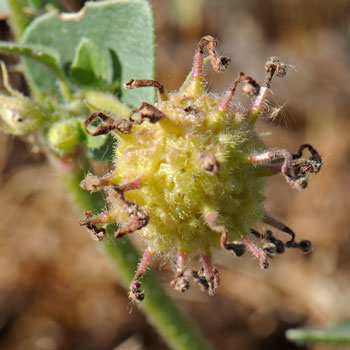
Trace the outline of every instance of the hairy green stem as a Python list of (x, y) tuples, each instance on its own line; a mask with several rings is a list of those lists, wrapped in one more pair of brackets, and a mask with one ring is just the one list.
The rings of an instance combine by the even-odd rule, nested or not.
[(19, 41), (26, 27), (27, 27), (34, 17), (24, 11), (24, 8), (28, 7), (28, 0), (7, 0), (9, 8), (10, 8), (11, 16), (11, 26), (17, 40), (18, 41)]
[[(167, 294), (162, 286), (151, 272), (148, 272), (142, 281), (142, 285), (145, 292), (145, 300), (140, 304), (140, 308), (144, 313), (149, 321), (157, 330), (171, 349), (178, 350), (208, 350), (213, 348), (199, 332), (195, 326), (183, 313)], [(127, 237), (114, 239), (113, 235), (114, 231), (111, 225), (108, 229), (109, 237), (101, 243), (115, 266), (125, 286), (129, 285), (134, 276), (140, 256), (136, 249)], [(82, 169), (86, 164), (79, 168), (79, 167), (70, 162), (65, 162), (59, 161), (59, 168), (64, 185), (73, 200), (80, 210), (90, 210), (97, 213), (103, 207), (104, 203), (102, 196), (99, 193), (91, 195), (80, 187), (80, 183), (83, 178), (85, 173)]]
[(295, 329), (291, 329), (287, 330), (286, 335), (287, 339), (297, 342), (302, 343), (313, 343), (341, 345), (350, 345), (350, 320), (345, 320), (327, 328), (321, 329), (313, 329), (307, 328)]

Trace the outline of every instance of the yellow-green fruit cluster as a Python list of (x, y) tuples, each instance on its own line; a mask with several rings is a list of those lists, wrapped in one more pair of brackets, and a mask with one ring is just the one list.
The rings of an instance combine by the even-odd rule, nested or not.
[[(257, 173), (249, 157), (252, 153), (264, 151), (265, 147), (254, 129), (254, 115), (243, 117), (239, 112), (219, 110), (218, 106), (223, 97), (206, 92), (200, 77), (177, 93), (169, 94), (166, 99), (158, 102), (156, 106), (165, 116), (155, 123), (146, 122), (134, 126), (130, 134), (121, 135), (115, 153), (115, 170), (111, 177), (114, 184), (121, 185), (139, 179), (141, 188), (126, 192), (124, 198), (146, 209), (150, 217), (149, 223), (138, 232), (146, 241), (152, 253), (167, 252), (175, 249), (184, 253), (200, 252), (205, 255), (210, 255), (210, 248), (220, 246), (220, 233), (212, 231), (203, 219), (208, 212), (216, 212), (219, 224), (223, 225), (229, 230), (229, 240), (241, 239), (249, 233), (249, 228), (263, 218), (264, 212), (262, 205), (264, 198), (261, 192), (265, 181)], [(112, 198), (110, 215), (122, 225), (130, 220), (124, 204)], [(204, 170), (202, 159), (208, 153), (218, 161), (219, 168), (214, 174)]]

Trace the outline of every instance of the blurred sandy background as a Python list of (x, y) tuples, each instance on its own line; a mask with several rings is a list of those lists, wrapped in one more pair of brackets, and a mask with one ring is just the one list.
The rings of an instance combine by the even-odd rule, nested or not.
[[(225, 73), (218, 75), (208, 68), (207, 79), (213, 91), (222, 91), (230, 85), (239, 70), (263, 82), (265, 58), (275, 55), (291, 65), (287, 77), (274, 80), (271, 107), (285, 106), (273, 120), (266, 117), (258, 127), (263, 131), (273, 131), (265, 142), (272, 147), (283, 147), (295, 153), (301, 143), (311, 143), (324, 157), (324, 165), (320, 173), (311, 177), (309, 187), (302, 192), (290, 189), (281, 176), (270, 179), (266, 188), (266, 209), (294, 229), (299, 239), (309, 239), (313, 242), (314, 252), (306, 257), (298, 251), (289, 251), (273, 260), (269, 270), (261, 271), (258, 263), (247, 254), (240, 259), (224, 253), (216, 254), (216, 262), (220, 267), (222, 283), (215, 297), (209, 297), (201, 293), (195, 285), (184, 295), (168, 290), (219, 349), (265, 350), (270, 349), (327, 349), (323, 346), (298, 347), (284, 339), (284, 330), (297, 326), (323, 327), (341, 319), (350, 317), (350, 210), (349, 206), (350, 148), (350, 82), (349, 61), (350, 40), (350, 6), (347, 0), (302, 1), (252, 0), (245, 1), (213, 0), (154, 0), (157, 40), (157, 77), (170, 90), (177, 89), (190, 69), (195, 48), (200, 37), (209, 33), (219, 39), (219, 52), (232, 57), (232, 64)], [(159, 350), (167, 348), (138, 310), (130, 304), (115, 272), (96, 244), (78, 224), (80, 215), (73, 207), (43, 155), (35, 154), (25, 140), (2, 135), (0, 139), (0, 205), (2, 219), (0, 223), (0, 349), (28, 350), (95, 349)], [(172, 275), (166, 265), (158, 274), (167, 287)], [(3, 20), (0, 24), (1, 41), (11, 35)], [(68, 10), (77, 9), (83, 1), (65, 1)], [(15, 73), (10, 76), (14, 85), (23, 86), (22, 78)]]

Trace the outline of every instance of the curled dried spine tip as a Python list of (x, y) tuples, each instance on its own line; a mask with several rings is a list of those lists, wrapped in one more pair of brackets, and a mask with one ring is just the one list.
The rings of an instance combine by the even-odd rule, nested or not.
[(106, 235), (106, 230), (97, 226), (98, 224), (102, 224), (106, 223), (106, 217), (107, 213), (103, 213), (99, 215), (93, 216), (93, 214), (89, 211), (87, 211), (83, 214), (85, 214), (85, 219), (80, 221), (79, 224), (82, 226), (86, 226), (86, 228), (90, 233), (92, 238), (95, 240), (99, 241), (103, 240)]
[(277, 57), (270, 57), (268, 61), (265, 63), (266, 77), (262, 87), (261, 87), (252, 107), (252, 111), (256, 112), (261, 110), (264, 106), (264, 104), (267, 98), (269, 91), (271, 87), (271, 83), (272, 79), (275, 74), (279, 77), (283, 77), (286, 73), (286, 65), (280, 61)]
[(250, 238), (250, 237), (247, 236), (243, 238), (243, 242), (245, 246), (246, 246), (253, 256), (257, 258), (259, 260), (261, 268), (263, 269), (267, 269), (269, 266), (268, 258), (270, 257), (266, 252), (255, 244)]
[(285, 244), (280, 240), (274, 237), (271, 231), (269, 230), (267, 230), (265, 236), (266, 241), (269, 242), (273, 243), (275, 247), (277, 255), (278, 254), (284, 253), (285, 249)]
[[(161, 120), (161, 119), (165, 117), (164, 113), (154, 106), (146, 102), (143, 102), (140, 107), (133, 109), (128, 116), (130, 121), (134, 124), (142, 124), (145, 120), (146, 119), (151, 123), (153, 124)], [(140, 118), (136, 121), (133, 117), (133, 115), (138, 112), (142, 112), (140, 114)]]
[(143, 256), (139, 262), (135, 276), (129, 287), (129, 297), (132, 301), (139, 302), (143, 301), (144, 297), (144, 293), (141, 289), (141, 282), (139, 281), (143, 275), (144, 275), (151, 263), (153, 258), (153, 253), (147, 248), (144, 253)]
[(251, 160), (253, 164), (267, 164), (271, 169), (275, 173), (281, 172), (290, 186), (297, 189), (303, 189), (307, 187), (308, 181), (307, 172), (316, 173), (320, 170), (322, 162), (321, 158), (317, 152), (312, 148), (313, 153), (310, 159), (299, 158), (302, 150), (299, 150), (299, 153), (292, 156), (286, 149), (269, 150), (259, 154), (254, 154), (250, 156)]
[[(308, 144), (305, 144), (301, 145), (297, 153), (292, 155), (292, 158), (294, 162), (296, 168), (297, 165), (298, 167), (299, 172), (304, 173), (309, 172), (313, 173), (317, 173), (320, 171), (322, 164), (322, 159), (318, 152), (310, 145)], [(307, 148), (311, 154), (311, 158), (307, 159), (300, 159), (302, 155), (302, 153), (305, 148)]]
[(134, 281), (130, 286), (128, 295), (130, 300), (138, 303), (143, 301), (144, 299), (144, 293), (141, 289), (141, 283), (138, 281)]
[(203, 269), (202, 267), (199, 271), (193, 270), (192, 272), (192, 276), (195, 282), (200, 286), (202, 291), (207, 291), (209, 287), (208, 283), (206, 279), (203, 274)]
[(263, 248), (262, 248), (267, 258), (273, 258), (273, 257), (276, 253), (279, 254), (283, 253), (285, 250), (285, 244), (280, 240), (274, 237), (271, 231), (267, 229), (265, 234), (263, 234), (251, 228), (250, 230), (250, 234), (254, 235), (254, 236), (263, 241), (264, 241)]
[[(266, 215), (263, 220), (265, 223), (270, 225), (285, 233), (289, 234), (291, 236), (290, 240), (286, 242), (285, 246), (288, 248), (296, 248), (306, 253), (312, 251), (312, 243), (308, 240), (303, 240), (299, 242), (295, 242), (295, 233), (287, 226), (281, 222), (275, 219), (270, 216)], [(280, 241), (273, 237), (271, 231), (267, 231), (266, 235), (267, 239), (276, 245), (276, 252), (278, 253), (284, 251), (284, 243), (282, 247)]]
[(124, 88), (131, 89), (145, 87), (153, 87), (157, 89), (158, 89), (158, 95), (160, 99), (164, 101), (168, 99), (167, 95), (165, 91), (164, 85), (158, 82), (158, 81), (147, 79), (131, 79), (130, 81), (124, 84)]
[(192, 276), (195, 282), (199, 285), (202, 290), (202, 291), (206, 291), (210, 296), (214, 296), (215, 292), (218, 287), (220, 283), (220, 279), (219, 272), (216, 268), (212, 268), (210, 273), (206, 272), (206, 268), (203, 266), (202, 268), (197, 271), (193, 270), (192, 272)]
[[(84, 125), (84, 130), (90, 135), (95, 136), (107, 134), (111, 131), (116, 130), (123, 134), (127, 134), (131, 132), (132, 124), (131, 122), (125, 119), (115, 119), (109, 116), (102, 112), (94, 112), (85, 120)], [(97, 119), (100, 119), (102, 122), (93, 132), (89, 130), (89, 126)]]
[[(118, 199), (122, 202), (126, 209), (127, 214), (129, 215), (131, 219), (127, 224), (122, 227), (115, 233), (115, 237), (121, 237), (127, 234), (132, 233), (144, 227), (148, 224), (149, 220), (149, 215), (145, 208), (139, 207), (138, 205), (127, 200), (124, 197), (125, 188), (112, 184), (112, 188)], [(134, 183), (135, 186), (127, 188), (129, 190), (138, 188), (137, 183)]]
[(223, 71), (227, 68), (231, 61), (230, 57), (223, 56), (219, 56), (216, 51), (217, 40), (210, 36), (205, 36), (201, 38), (201, 39), (198, 45), (198, 49), (197, 50), (194, 59), (192, 77), (198, 77), (202, 76), (203, 61), (204, 51), (205, 44), (207, 44), (207, 49), (209, 54), (210, 62), (214, 70), (218, 73)]
[(185, 275), (184, 271), (183, 273), (177, 274), (174, 280), (171, 281), (171, 286), (176, 290), (183, 293), (187, 291), (189, 288), (190, 287), (189, 280)]
[(217, 215), (213, 212), (209, 212), (204, 217), (207, 224), (210, 228), (212, 230), (215, 232), (221, 233), (220, 243), (222, 248), (222, 249), (227, 250), (232, 252), (237, 256), (242, 256), (244, 253), (246, 248), (244, 244), (240, 241), (228, 242), (228, 230), (223, 226), (217, 224)]
[(286, 64), (280, 62), (280, 61), (278, 57), (270, 57), (268, 61), (265, 64), (265, 69), (267, 74), (264, 86), (270, 87), (270, 84), (272, 79), (275, 74), (279, 77), (282, 77), (286, 75)]
[(213, 274), (209, 277), (207, 277), (208, 285), (208, 293), (210, 296), (214, 296), (217, 288), (219, 287), (220, 283), (220, 277), (219, 272), (216, 268), (213, 270)]
[(275, 254), (277, 249), (276, 248), (275, 244), (271, 242), (265, 242), (263, 246), (263, 250), (269, 258), (272, 258)]
[(189, 288), (189, 282), (188, 278), (185, 273), (185, 263), (187, 259), (187, 255), (184, 253), (179, 252), (177, 256), (176, 267), (176, 274), (175, 279), (171, 281), (171, 285), (174, 289), (178, 291), (183, 292), (187, 291)]
[(101, 178), (100, 178), (96, 176), (91, 173), (88, 173), (85, 178), (85, 179), (81, 181), (80, 186), (84, 189), (88, 191), (93, 192), (101, 190), (102, 188), (110, 185), (110, 178), (109, 176)]
[(216, 48), (218, 41), (211, 36), (204, 36), (206, 37), (202, 37), (199, 43), (198, 48), (201, 54), (205, 53), (204, 52), (204, 47), (206, 42), (207, 44), (207, 48), (209, 55), (211, 64), (214, 70), (219, 73), (225, 70), (229, 64), (230, 64), (231, 60), (229, 57), (225, 56), (219, 56), (216, 51)]
[[(295, 239), (295, 234), (292, 229), (291, 229), (286, 225), (274, 218), (268, 215), (265, 215), (263, 221), (265, 223), (291, 236), (291, 239), (285, 244), (287, 245), (293, 243)], [(273, 237), (271, 232), (269, 231), (267, 231), (267, 236), (271, 238)]]
[(311, 241), (307, 240), (302, 240), (299, 242), (287, 242), (286, 244), (287, 248), (294, 248), (299, 249), (305, 253), (309, 253), (312, 249), (312, 245)]
[(246, 83), (245, 84), (243, 87), (243, 92), (250, 97), (257, 96), (259, 95), (260, 89), (260, 85), (251, 77), (249, 76), (245, 76), (242, 78), (242, 82)]
[(307, 240), (303, 240), (299, 241), (299, 249), (304, 252), (307, 253), (309, 253), (312, 249), (312, 245), (311, 241)]

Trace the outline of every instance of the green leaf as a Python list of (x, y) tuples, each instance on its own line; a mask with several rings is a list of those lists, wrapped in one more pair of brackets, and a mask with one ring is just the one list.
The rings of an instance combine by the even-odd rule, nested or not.
[(328, 328), (322, 329), (310, 329), (306, 328), (302, 329), (291, 329), (286, 332), (286, 336), (289, 340), (298, 341), (296, 342), (315, 343), (344, 344), (350, 344), (350, 320), (346, 320), (332, 326)]
[(54, 49), (39, 45), (28, 45), (9, 42), (0, 41), (0, 51), (10, 54), (17, 55), (24, 57), (28, 57), (41, 63), (45, 65), (53, 72), (60, 77), (64, 75), (59, 65), (60, 60), (59, 53)]
[(71, 77), (80, 85), (90, 85), (107, 80), (107, 62), (101, 51), (99, 49), (92, 41), (88, 39), (83, 37), (77, 47), (75, 55), (72, 66), (70, 72)]
[[(36, 44), (52, 48), (59, 52), (61, 59), (61, 66), (68, 73), (72, 64), (77, 64), (76, 51), (83, 37), (94, 43), (107, 62), (107, 73), (101, 73), (103, 69), (97, 67), (98, 75), (106, 78), (107, 82), (111, 83), (118, 79), (124, 84), (132, 78), (139, 78), (152, 79), (154, 71), (154, 42), (153, 17), (150, 5), (147, 0), (112, 0), (97, 2), (87, 2), (84, 8), (79, 13), (59, 15), (52, 12), (35, 19), (26, 30), (23, 36), (23, 43), (28, 44)], [(45, 67), (36, 63), (25, 60), (26, 76), (35, 87), (42, 92), (53, 89), (58, 93), (54, 75)], [(121, 101), (134, 107), (139, 106), (142, 101), (154, 102), (155, 94), (154, 88), (143, 88), (136, 91), (122, 89)], [(96, 59), (94, 58), (93, 68), (96, 74)], [(93, 53), (89, 52), (90, 58)]]
[(21, 44), (9, 42), (0, 41), (0, 51), (11, 54), (18, 55), (23, 57), (27, 57), (31, 60), (39, 62), (42, 65), (46, 66), (45, 69), (49, 70), (50, 74), (54, 77), (54, 82), (56, 82), (56, 78), (58, 78), (61, 84), (57, 85), (56, 86), (67, 100), (71, 99), (71, 94), (68, 81), (63, 71), (60, 67), (60, 57), (58, 52), (52, 48), (47, 47), (39, 45)]

